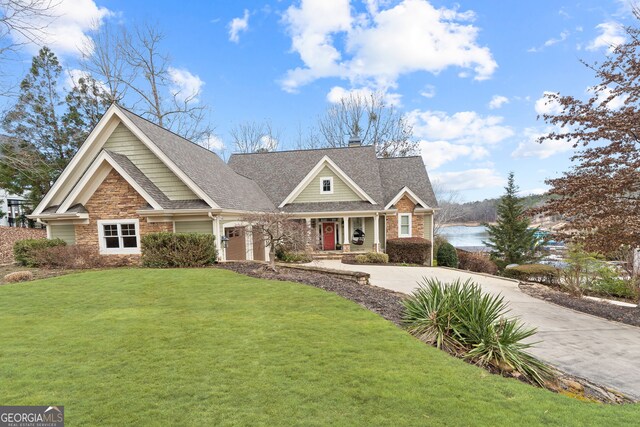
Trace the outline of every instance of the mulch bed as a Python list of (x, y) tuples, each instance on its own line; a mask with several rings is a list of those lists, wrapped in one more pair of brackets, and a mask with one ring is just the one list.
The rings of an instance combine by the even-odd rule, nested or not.
[(634, 326), (640, 326), (640, 309), (632, 307), (625, 307), (603, 302), (596, 301), (583, 298), (579, 298), (541, 284), (525, 283), (520, 283), (519, 287), (525, 293), (531, 296), (551, 302), (578, 311), (606, 319), (623, 323)]
[(264, 279), (299, 282), (332, 292), (357, 303), (399, 326), (401, 325), (402, 306), (401, 302), (405, 295), (381, 288), (369, 285), (360, 285), (351, 280), (337, 278), (328, 276), (322, 273), (307, 271), (297, 271), (292, 269), (280, 268), (277, 273), (272, 271), (263, 264), (253, 263), (221, 263), (218, 267), (234, 271), (241, 274)]
[(53, 269), (33, 268), (14, 265), (0, 265), (0, 285), (7, 284), (3, 279), (5, 275), (15, 272), (20, 271), (28, 271), (32, 272), (33, 276), (33, 280), (42, 279), (78, 272), (80, 270), (58, 269)]

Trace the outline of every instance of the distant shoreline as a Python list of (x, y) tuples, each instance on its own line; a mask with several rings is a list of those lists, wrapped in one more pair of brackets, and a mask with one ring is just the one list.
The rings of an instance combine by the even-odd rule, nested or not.
[[(453, 222), (451, 223), (443, 224), (442, 227), (461, 226), (472, 227), (476, 227), (481, 226), (485, 223), (481, 222)], [(490, 225), (495, 223), (487, 223), (490, 224)]]

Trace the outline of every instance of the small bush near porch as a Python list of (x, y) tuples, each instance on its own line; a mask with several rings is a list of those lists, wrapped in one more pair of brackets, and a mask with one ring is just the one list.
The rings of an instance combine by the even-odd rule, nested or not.
[(431, 242), (423, 238), (416, 237), (412, 238), (407, 238), (387, 239), (386, 251), (389, 256), (389, 262), (394, 263), (403, 263), (424, 265), (429, 263), (431, 255)]
[(142, 237), (141, 243), (142, 257), (142, 262), (144, 266), (158, 268), (181, 267), (200, 267), (214, 264), (217, 258), (217, 252), (215, 242), (215, 238), (213, 235), (193, 233), (178, 233), (161, 232), (157, 233), (150, 233)]

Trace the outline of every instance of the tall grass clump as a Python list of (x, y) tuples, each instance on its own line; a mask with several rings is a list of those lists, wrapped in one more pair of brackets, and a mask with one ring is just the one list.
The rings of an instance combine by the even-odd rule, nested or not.
[(444, 283), (432, 278), (424, 278), (417, 289), (404, 302), (403, 321), (410, 333), (427, 343), (477, 365), (509, 375), (519, 377), (523, 376), (529, 381), (542, 385), (552, 376), (550, 368), (525, 351), (533, 345), (522, 341), (535, 334), (535, 329), (525, 327), (519, 320), (505, 318), (508, 308), (502, 296), (483, 293), (478, 285), (470, 280), (465, 281), (457, 280), (451, 283)]

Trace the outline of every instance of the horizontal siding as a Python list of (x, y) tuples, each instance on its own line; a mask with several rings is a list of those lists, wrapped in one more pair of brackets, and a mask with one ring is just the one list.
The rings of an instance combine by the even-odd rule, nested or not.
[(63, 240), (70, 245), (75, 244), (75, 226), (71, 224), (60, 225), (50, 224), (48, 225), (50, 232), (50, 237), (53, 239), (58, 238)]
[[(374, 237), (374, 218), (368, 217), (364, 219), (364, 229), (365, 237), (363, 245), (351, 245), (351, 251), (371, 251), (373, 247)], [(350, 244), (353, 238), (353, 234), (355, 230), (354, 225), (354, 218), (349, 218), (349, 227), (350, 231), (349, 240)], [(379, 235), (380, 238), (383, 235)]]
[[(349, 201), (358, 201), (362, 200), (349, 186), (329, 168), (326, 165), (320, 172), (294, 200), (293, 203), (326, 202)], [(320, 189), (320, 183), (321, 179), (327, 177), (333, 177), (333, 194), (321, 194)]]
[(205, 220), (201, 221), (175, 221), (175, 233), (192, 233), (213, 234), (213, 224), (211, 220)]
[(432, 236), (431, 235), (432, 225), (433, 219), (433, 215), (424, 214), (424, 238), (431, 240)]
[(104, 149), (125, 155), (171, 200), (190, 200), (199, 198), (159, 159), (124, 125), (120, 123), (104, 144)]

